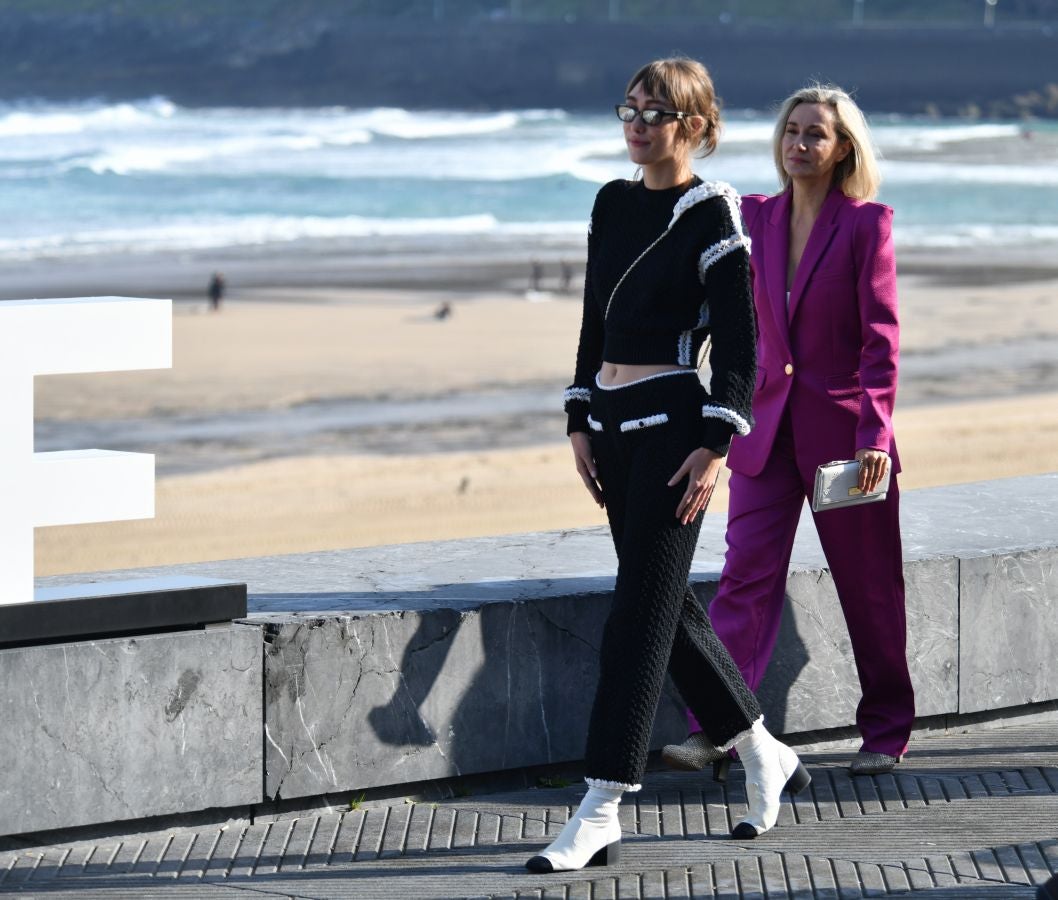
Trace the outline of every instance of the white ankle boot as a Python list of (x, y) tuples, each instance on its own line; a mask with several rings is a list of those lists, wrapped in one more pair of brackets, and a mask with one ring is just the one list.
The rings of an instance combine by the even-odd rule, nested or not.
[(758, 719), (748, 731), (744, 732), (735, 739), (734, 744), (746, 773), (746, 787), (749, 810), (749, 815), (732, 830), (732, 837), (739, 839), (752, 839), (774, 827), (778, 817), (782, 790), (787, 789), (793, 795), (804, 789), (811, 781), (811, 777), (793, 750), (777, 740), (765, 729), (762, 719)]
[(618, 861), (621, 833), (618, 817), (618, 809), (623, 789), (592, 786), (588, 791), (574, 814), (554, 841), (539, 855), (529, 859), (525, 866), (533, 872), (544, 873), (577, 870), (588, 866), (607, 865)]

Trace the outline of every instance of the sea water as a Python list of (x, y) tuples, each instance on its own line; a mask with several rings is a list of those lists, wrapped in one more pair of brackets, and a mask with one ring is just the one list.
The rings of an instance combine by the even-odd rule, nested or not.
[[(309, 239), (439, 240), (451, 242), (514, 241), (526, 248), (545, 241), (581, 242), (595, 191), (609, 179), (634, 176), (625, 154), (620, 124), (610, 110), (589, 115), (549, 109), (470, 112), (332, 108), (183, 108), (161, 97), (130, 103), (0, 104), (0, 260), (34, 260), (246, 246)], [(897, 245), (927, 247), (1058, 247), (1058, 123), (1013, 123), (872, 116), (873, 136), (882, 155), (884, 183), (879, 199), (895, 208)], [(695, 164), (702, 178), (728, 180), (741, 192), (775, 192), (777, 185), (770, 149), (771, 115), (760, 111), (727, 112), (720, 152)]]

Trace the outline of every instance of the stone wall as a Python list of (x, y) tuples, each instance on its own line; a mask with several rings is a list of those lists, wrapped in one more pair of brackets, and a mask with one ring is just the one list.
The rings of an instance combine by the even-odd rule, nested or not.
[(0, 834), (20, 833), (183, 812), (211, 807), (248, 806), (261, 798), (262, 646), (258, 627), (230, 625), (203, 630), (0, 650), (0, 757), (6, 761), (0, 780)]
[[(16, 763), (0, 776), (0, 834), (399, 785), (422, 780), (579, 760), (615, 563), (610, 537), (602, 528), (438, 543), (427, 543), (180, 566), (180, 573), (248, 582), (251, 614), (245, 623), (226, 630), (0, 651), (4, 695), (0, 749)], [(908, 492), (902, 496), (911, 667), (920, 715), (965, 714), (1058, 699), (1058, 503), (1058, 474)], [(802, 520), (788, 582), (789, 602), (773, 664), (760, 692), (770, 726), (787, 733), (851, 726), (858, 694), (844, 624), (813, 528)], [(702, 601), (712, 596), (722, 563), (724, 516), (708, 515), (691, 578)], [(663, 699), (655, 728), (654, 745), (683, 737), (681, 704), (671, 688)], [(98, 575), (102, 580), (174, 573), (172, 569)]]

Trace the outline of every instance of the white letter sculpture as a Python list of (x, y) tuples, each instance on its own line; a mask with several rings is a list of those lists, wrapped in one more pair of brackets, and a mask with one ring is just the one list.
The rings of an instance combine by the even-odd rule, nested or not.
[(86, 450), (34, 453), (34, 375), (168, 368), (172, 365), (171, 300), (111, 297), (0, 301), (0, 604), (33, 602), (34, 527), (146, 518), (154, 516), (154, 456), (149, 454)]

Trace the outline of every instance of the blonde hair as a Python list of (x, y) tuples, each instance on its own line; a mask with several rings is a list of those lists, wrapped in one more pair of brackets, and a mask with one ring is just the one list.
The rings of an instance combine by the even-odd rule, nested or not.
[(848, 93), (837, 86), (817, 83), (798, 90), (784, 101), (779, 112), (773, 136), (773, 157), (783, 190), (789, 187), (790, 177), (783, 167), (782, 142), (788, 120), (794, 109), (802, 103), (825, 104), (834, 112), (837, 135), (851, 144), (850, 152), (834, 167), (833, 182), (847, 196), (861, 200), (872, 200), (877, 195), (881, 177), (868, 125), (861, 110)]
[(651, 96), (671, 103), (676, 111), (682, 112), (687, 116), (701, 117), (704, 121), (703, 129), (697, 133), (685, 117), (678, 122), (684, 138), (693, 143), (692, 154), (699, 157), (709, 156), (717, 148), (721, 128), (720, 117), (720, 102), (715, 93), (714, 85), (706, 67), (696, 60), (684, 57), (672, 57), (653, 61), (640, 68), (627, 83), (626, 94), (630, 94), (637, 84), (641, 83), (645, 92)]

